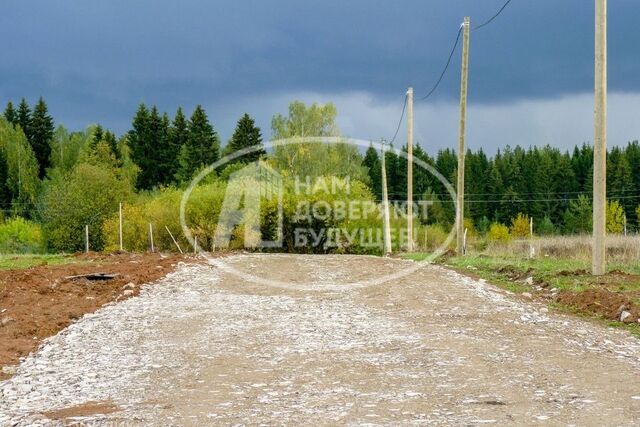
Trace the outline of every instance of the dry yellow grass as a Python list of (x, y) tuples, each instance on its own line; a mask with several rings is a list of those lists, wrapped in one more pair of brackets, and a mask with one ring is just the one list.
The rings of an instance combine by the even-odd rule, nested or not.
[[(531, 240), (515, 240), (502, 244), (490, 244), (484, 252), (487, 255), (501, 257), (529, 257), (530, 243), (534, 246), (536, 258), (542, 256), (563, 259), (583, 261), (587, 262), (591, 260), (591, 254), (592, 244), (590, 235), (574, 236), (536, 237)], [(607, 259), (608, 263), (640, 264), (640, 235), (627, 236), (617, 235), (609, 235), (606, 240), (607, 250)]]

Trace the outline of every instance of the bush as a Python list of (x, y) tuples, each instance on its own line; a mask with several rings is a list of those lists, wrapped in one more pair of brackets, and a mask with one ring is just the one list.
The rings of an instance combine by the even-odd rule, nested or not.
[(618, 201), (610, 201), (607, 203), (606, 216), (606, 227), (607, 233), (618, 234), (623, 234), (626, 221), (624, 210)]
[(556, 230), (556, 227), (548, 216), (545, 216), (542, 221), (538, 224), (536, 230), (538, 235), (551, 235), (555, 234)]
[(509, 229), (506, 225), (496, 222), (491, 225), (487, 237), (489, 241), (495, 242), (504, 243), (508, 242), (511, 238), (509, 231)]
[(77, 165), (70, 175), (58, 174), (46, 182), (40, 201), (41, 214), (44, 225), (43, 231), (47, 247), (53, 251), (83, 251), (85, 246), (85, 225), (89, 225), (90, 246), (91, 250), (102, 250), (105, 246), (105, 240), (103, 232), (103, 222), (118, 210), (119, 202), (126, 202), (132, 196), (132, 188), (129, 182), (118, 175), (117, 170), (106, 166), (97, 164), (82, 163)]
[(26, 220), (21, 217), (15, 217), (0, 224), (0, 252), (5, 253), (37, 253), (42, 251), (43, 247), (42, 231), (40, 225)]
[(512, 237), (517, 238), (525, 238), (529, 237), (530, 233), (530, 220), (528, 216), (521, 213), (518, 213), (517, 217), (513, 219), (511, 225), (510, 230)]

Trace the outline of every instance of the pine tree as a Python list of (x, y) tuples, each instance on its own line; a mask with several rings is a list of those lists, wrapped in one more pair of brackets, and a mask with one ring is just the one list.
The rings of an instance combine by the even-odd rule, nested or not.
[(256, 151), (245, 154), (234, 160), (233, 162), (240, 161), (250, 163), (256, 161), (267, 154), (262, 143), (262, 135), (259, 127), (255, 126), (255, 121), (246, 112), (239, 120), (233, 135), (225, 150), (225, 155), (232, 154), (240, 150), (256, 147)]
[(54, 125), (53, 118), (49, 115), (47, 106), (42, 97), (38, 101), (35, 107), (31, 118), (30, 139), (29, 139), (39, 165), (39, 177), (43, 179), (50, 164), (51, 145), (50, 145), (54, 132)]
[(179, 167), (178, 174), (180, 181), (185, 182), (189, 180), (195, 172), (202, 168), (210, 165), (217, 161), (219, 157), (220, 144), (217, 134), (210, 123), (204, 110), (199, 104), (195, 110), (188, 124), (188, 134), (186, 142), (181, 149), (179, 160)]
[(15, 125), (17, 122), (17, 113), (11, 101), (9, 101), (5, 110), (3, 114), (5, 118), (10, 124)]
[(32, 121), (31, 110), (26, 100), (27, 99), (22, 98), (18, 108), (17, 117), (17, 123), (21, 128), (28, 140), (30, 140), (31, 132), (31, 123)]

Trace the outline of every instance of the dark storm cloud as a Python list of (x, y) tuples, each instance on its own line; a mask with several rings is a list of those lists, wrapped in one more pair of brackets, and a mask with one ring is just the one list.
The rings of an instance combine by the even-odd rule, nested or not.
[[(0, 16), (0, 37), (5, 47), (0, 67), (0, 95), (2, 99), (45, 96), (58, 120), (77, 128), (98, 120), (122, 132), (139, 102), (155, 103), (172, 113), (178, 104), (189, 108), (198, 103), (221, 108), (239, 98), (278, 93), (314, 92), (319, 93), (365, 92), (384, 99), (401, 97), (408, 85), (414, 85), (418, 96), (425, 93), (440, 71), (464, 15), (470, 15), (475, 25), (491, 16), (505, 0), (366, 1), (362, 0), (187, 1), (69, 0), (64, 1), (4, 0)], [(591, 91), (593, 82), (593, 0), (513, 0), (502, 16), (491, 25), (472, 34), (471, 91), (474, 103), (490, 104), (530, 99), (546, 99)], [(640, 10), (637, 0), (615, 0), (610, 2), (610, 83), (612, 91), (640, 91), (639, 64), (640, 37), (635, 27)], [(458, 54), (436, 98), (441, 101), (453, 101), (458, 95)]]

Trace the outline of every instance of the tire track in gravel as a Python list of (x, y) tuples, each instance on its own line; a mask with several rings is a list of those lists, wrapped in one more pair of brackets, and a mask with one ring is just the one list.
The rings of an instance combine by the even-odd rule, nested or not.
[(67, 408), (91, 402), (112, 402), (121, 409), (111, 414), (78, 416), (75, 421), (89, 425), (227, 425), (232, 424), (341, 425), (634, 425), (640, 417), (640, 342), (625, 332), (608, 329), (570, 317), (548, 313), (543, 306), (519, 302), (505, 292), (437, 266), (426, 266), (399, 281), (363, 288), (345, 288), (337, 285), (369, 279), (413, 264), (408, 261), (370, 257), (286, 255), (236, 255), (226, 260), (245, 272), (292, 283), (292, 288), (274, 288), (247, 282), (211, 266), (183, 265), (156, 285), (144, 287), (139, 297), (105, 307), (48, 340), (40, 350), (22, 363), (15, 378), (0, 384), (0, 425), (57, 425), (39, 414), (44, 411)]

